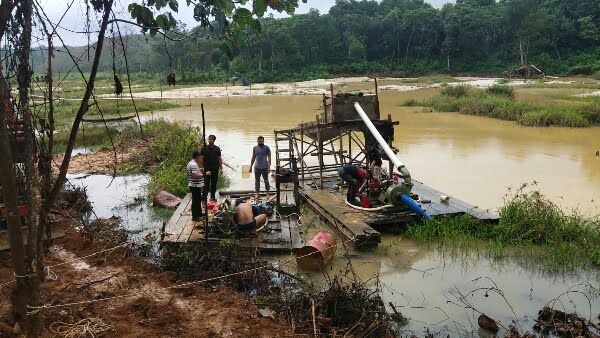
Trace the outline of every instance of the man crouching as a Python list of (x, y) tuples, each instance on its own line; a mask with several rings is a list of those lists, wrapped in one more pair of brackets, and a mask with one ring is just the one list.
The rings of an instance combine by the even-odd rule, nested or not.
[(262, 208), (258, 207), (246, 202), (238, 203), (235, 209), (235, 213), (234, 220), (239, 231), (247, 232), (249, 235), (256, 236), (256, 230), (263, 226), (267, 223), (267, 214)]

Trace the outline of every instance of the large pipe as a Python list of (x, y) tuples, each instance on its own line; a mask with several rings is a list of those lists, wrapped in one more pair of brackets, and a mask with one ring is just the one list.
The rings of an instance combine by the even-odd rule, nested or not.
[[(411, 176), (408, 170), (402, 162), (397, 157), (371, 121), (358, 102), (355, 102), (354, 105), (355, 109), (370, 131), (384, 151), (389, 159), (398, 169), (403, 176), (404, 184), (408, 187), (412, 188)], [(409, 189), (406, 193), (410, 192), (410, 189)]]
[[(403, 176), (403, 184), (392, 190), (389, 196), (395, 199), (397, 199), (408, 207), (412, 211), (428, 220), (432, 219), (409, 195), (412, 188), (412, 183), (410, 173), (403, 163), (397, 157), (371, 121), (358, 102), (354, 102), (355, 109), (365, 124), (384, 151), (389, 159), (398, 169)], [(388, 199), (389, 203), (394, 200)]]

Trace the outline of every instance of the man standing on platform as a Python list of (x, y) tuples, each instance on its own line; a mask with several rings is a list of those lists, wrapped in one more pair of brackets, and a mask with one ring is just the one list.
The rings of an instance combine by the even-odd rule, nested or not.
[(208, 144), (201, 150), (201, 160), (200, 167), (204, 168), (205, 180), (206, 186), (204, 190), (204, 198), (207, 198), (209, 191), (211, 200), (216, 201), (216, 191), (219, 174), (223, 174), (223, 163), (220, 148), (214, 144), (216, 140), (216, 135), (209, 135), (208, 140)]
[(196, 222), (201, 221), (202, 213), (202, 206), (203, 196), (202, 189), (204, 185), (204, 178), (203, 171), (204, 169), (199, 166), (201, 159), (201, 154), (197, 151), (192, 152), (192, 160), (188, 162), (187, 166), (188, 186), (191, 192), (192, 196), (191, 203), (192, 221)]
[(264, 144), (264, 136), (259, 136), (257, 140), (257, 146), (254, 147), (249, 170), (251, 174), (254, 166), (255, 186), (256, 200), (260, 199), (259, 198), (260, 186), (260, 180), (262, 176), (265, 184), (265, 189), (268, 195), (270, 191), (269, 176), (270, 169), (271, 165), (271, 152), (269, 147)]

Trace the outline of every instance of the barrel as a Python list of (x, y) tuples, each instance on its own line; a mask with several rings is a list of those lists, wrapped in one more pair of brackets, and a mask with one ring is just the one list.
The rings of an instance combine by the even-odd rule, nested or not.
[(296, 253), (296, 261), (300, 269), (316, 271), (323, 269), (325, 265), (327, 265), (336, 252), (336, 241), (333, 235), (327, 231), (322, 230), (316, 233), (309, 242)]

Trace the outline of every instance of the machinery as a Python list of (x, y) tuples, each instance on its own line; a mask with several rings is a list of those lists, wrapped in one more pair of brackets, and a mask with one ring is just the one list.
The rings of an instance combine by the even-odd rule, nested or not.
[[(211, 229), (210, 235), (215, 236), (233, 236), (237, 231), (237, 223), (235, 217), (235, 209), (237, 205), (245, 202), (241, 199), (232, 199), (227, 197), (219, 204), (217, 204), (213, 210), (213, 215), (212, 222), (213, 226)], [(263, 202), (255, 203), (252, 206), (257, 209), (259, 213), (266, 213), (269, 217), (274, 213), (275, 203), (270, 201)]]
[[(385, 153), (390, 161), (394, 164), (401, 176), (396, 176), (392, 179), (383, 180), (378, 187), (374, 187), (373, 191), (369, 186), (369, 193), (374, 195), (376, 194), (379, 201), (386, 205), (373, 209), (378, 210), (383, 208), (395, 206), (405, 206), (413, 212), (426, 219), (432, 218), (409, 196), (413, 186), (410, 173), (404, 164), (397, 157), (362, 108), (358, 102), (354, 102), (354, 108)], [(351, 207), (358, 208), (348, 203)], [(368, 210), (370, 208), (360, 208)], [(401, 183), (398, 178), (402, 179)]]

